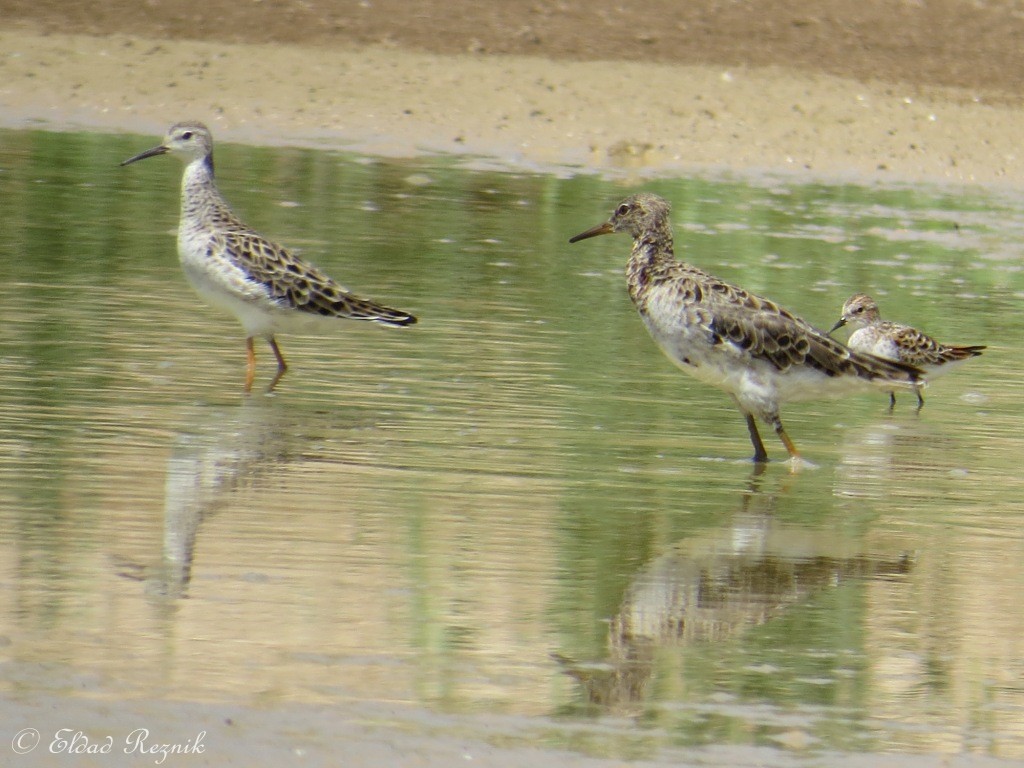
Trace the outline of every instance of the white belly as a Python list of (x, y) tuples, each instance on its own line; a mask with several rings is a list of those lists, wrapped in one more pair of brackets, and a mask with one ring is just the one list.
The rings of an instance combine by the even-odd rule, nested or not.
[(208, 303), (235, 316), (243, 327), (247, 336), (271, 336), (283, 330), (300, 330), (319, 319), (312, 315), (282, 306), (272, 299), (263, 285), (251, 279), (247, 273), (231, 261), (215, 254), (208, 257), (205, 243), (193, 236), (186, 239), (181, 232), (178, 242), (178, 252), (184, 274), (196, 292)]

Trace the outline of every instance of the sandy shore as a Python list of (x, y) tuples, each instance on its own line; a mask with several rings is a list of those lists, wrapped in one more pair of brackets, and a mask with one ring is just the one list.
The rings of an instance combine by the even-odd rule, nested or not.
[(109, 130), (161, 135), (168, 124), (185, 118), (207, 121), (220, 140), (351, 149), (394, 157), (435, 151), (479, 155), (518, 167), (569, 166), (594, 172), (663, 175), (691, 173), (794, 174), (806, 180), (851, 180), (864, 183), (921, 182), (1018, 186), (1024, 182), (1024, 167), (1018, 152), (1024, 109), (1003, 99), (990, 101), (966, 89), (869, 83), (771, 68), (730, 69), (646, 63), (549, 61), (542, 58), (427, 54), (382, 47), (315, 48), (276, 44), (234, 44), (52, 34), (23, 29), (0, 32), (0, 126), (21, 128)]

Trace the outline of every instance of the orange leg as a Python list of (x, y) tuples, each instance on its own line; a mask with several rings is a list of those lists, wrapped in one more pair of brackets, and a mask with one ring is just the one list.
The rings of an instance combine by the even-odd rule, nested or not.
[(256, 359), (254, 349), (254, 341), (253, 337), (247, 337), (246, 341), (247, 361), (245, 391), (246, 395), (250, 393), (254, 382), (256, 366)]
[(777, 434), (789, 453), (791, 458), (795, 459), (799, 459), (800, 455), (794, 444), (785, 431), (780, 419), (776, 419), (774, 423), (774, 427)]

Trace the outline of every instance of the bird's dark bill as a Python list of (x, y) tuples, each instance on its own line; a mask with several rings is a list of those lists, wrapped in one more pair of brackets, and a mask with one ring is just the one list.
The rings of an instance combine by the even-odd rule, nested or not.
[(169, 151), (167, 147), (161, 145), (145, 151), (120, 163), (121, 166), (125, 166), (144, 159), (155, 156), (164, 154)]
[(586, 239), (600, 235), (609, 234), (615, 232), (611, 222), (607, 221), (578, 234), (570, 238), (569, 242), (574, 243)]

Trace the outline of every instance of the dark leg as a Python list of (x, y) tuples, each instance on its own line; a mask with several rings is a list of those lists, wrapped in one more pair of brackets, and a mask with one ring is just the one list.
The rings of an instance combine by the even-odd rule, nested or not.
[(890, 405), (889, 410), (892, 411), (895, 409), (896, 400), (894, 391), (890, 391)]
[(915, 392), (917, 396), (918, 401), (918, 405), (917, 410), (918, 412), (923, 408), (924, 402), (921, 392), (921, 387), (916, 387)]
[(749, 413), (744, 413), (750, 437), (754, 450), (753, 462), (758, 463), (764, 463), (768, 461), (768, 455), (759, 434), (754, 416)]
[(276, 341), (273, 336), (269, 336), (268, 342), (276, 358), (278, 365), (278, 369), (276, 374), (269, 386), (267, 391), (271, 393), (287, 370), (287, 365)]

